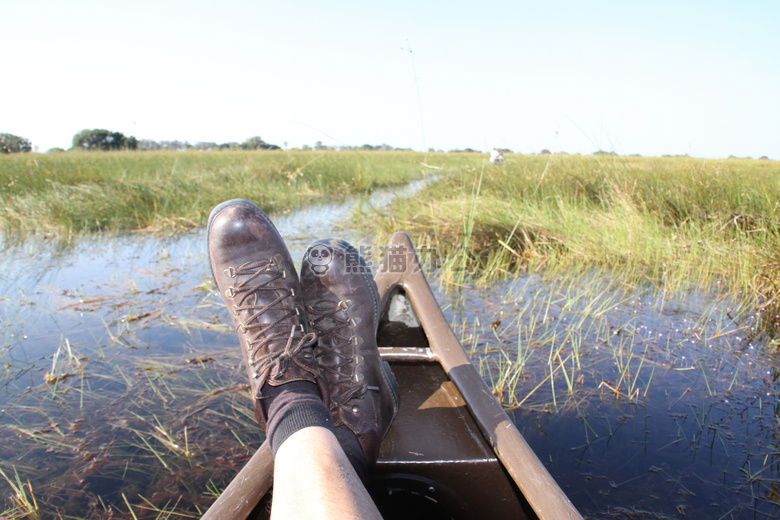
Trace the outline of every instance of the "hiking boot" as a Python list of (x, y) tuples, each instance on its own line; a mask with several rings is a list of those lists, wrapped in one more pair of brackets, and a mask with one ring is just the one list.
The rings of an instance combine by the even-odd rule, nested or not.
[(322, 376), (313, 351), (317, 336), (308, 330), (299, 278), (284, 241), (271, 221), (255, 204), (243, 199), (236, 199), (220, 204), (212, 210), (208, 224), (208, 250), (212, 274), (236, 327), (251, 386), (255, 415), (264, 431), (267, 426), (267, 417), (261, 402), (265, 384), (275, 387), (291, 381), (314, 381), (327, 407), (327, 384)]
[(355, 434), (370, 464), (376, 461), (381, 443), (399, 409), (399, 389), (395, 378), (388, 364), (380, 358), (376, 338), (379, 315), (379, 295), (369, 267), (352, 246), (344, 241), (329, 239), (316, 241), (308, 250), (304, 257), (301, 270), (301, 282), (310, 328), (318, 333), (319, 339), (316, 354), (322, 373), (327, 381), (330, 398), (330, 409), (334, 427), (344, 425)]

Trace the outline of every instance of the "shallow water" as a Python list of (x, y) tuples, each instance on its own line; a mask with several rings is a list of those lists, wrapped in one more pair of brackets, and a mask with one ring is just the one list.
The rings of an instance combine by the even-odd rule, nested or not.
[[(92, 518), (128, 517), (155, 518), (161, 508), (199, 515), (263, 440), (248, 404), (244, 370), (222, 301), (213, 292), (205, 249), (204, 229), (167, 239), (132, 236), (86, 238), (64, 250), (45, 240), (7, 248), (0, 261), (1, 382), (0, 397), (0, 468), (29, 482), (45, 516)], [(590, 518), (776, 518), (780, 488), (778, 401), (778, 354), (752, 337), (750, 316), (734, 321), (735, 305), (711, 292), (692, 292), (671, 299), (653, 288), (621, 285), (602, 272), (581, 276), (551, 279), (530, 276), (486, 290), (465, 288), (456, 293), (436, 292), (456, 331), (489, 382), (496, 384), (504, 373), (516, 375), (500, 394), (524, 435), (578, 508)], [(366, 245), (359, 233), (346, 228), (352, 203), (338, 203), (273, 217), (295, 258), (301, 258), (311, 240), (332, 234)], [(4, 480), (0, 479), (2, 496), (12, 494)]]
[[(729, 316), (736, 313), (735, 304), (712, 293), (692, 292), (669, 299), (650, 287), (622, 287), (602, 273), (584, 277), (553, 280), (530, 276), (499, 290), (462, 295), (455, 322), (477, 363), (481, 359), (486, 379), (495, 381), (518, 356), (526, 360), (512, 393), (523, 405), (513, 411), (519, 429), (574, 503), (592, 518), (774, 518), (778, 517), (780, 409), (780, 355), (751, 336), (754, 320), (747, 316), (736, 322)], [(491, 326), (497, 318), (503, 320), (494, 333)], [(477, 303), (480, 313), (468, 311)], [(509, 318), (518, 322), (504, 325)]]

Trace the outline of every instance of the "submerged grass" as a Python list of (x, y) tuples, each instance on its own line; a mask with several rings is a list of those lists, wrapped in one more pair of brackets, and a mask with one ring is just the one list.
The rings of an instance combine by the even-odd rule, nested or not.
[(352, 152), (243, 151), (239, 152), (165, 152), (143, 153), (134, 152), (76, 153), (48, 155), (34, 154), (11, 154), (0, 157), (0, 228), (6, 234), (53, 234), (66, 237), (87, 232), (130, 230), (165, 231), (192, 228), (203, 224), (211, 208), (222, 201), (237, 197), (248, 198), (270, 212), (286, 211), (314, 200), (366, 193), (376, 188), (404, 183), (420, 176), (421, 155), (404, 152), (374, 152), (367, 154)]
[(29, 481), (23, 483), (15, 467), (14, 470), (14, 478), (10, 478), (0, 467), (0, 474), (11, 488), (13, 492), (10, 498), (12, 503), (12, 508), (0, 512), (0, 518), (17, 519), (29, 518), (37, 520), (40, 516), (38, 505), (33, 492), (32, 486)]

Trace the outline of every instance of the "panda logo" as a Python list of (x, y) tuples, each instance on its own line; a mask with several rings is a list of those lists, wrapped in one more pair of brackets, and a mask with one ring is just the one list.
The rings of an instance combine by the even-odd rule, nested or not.
[(315, 245), (310, 248), (307, 254), (307, 259), (313, 272), (317, 276), (321, 276), (325, 275), (333, 258), (333, 251), (329, 246), (323, 245)]

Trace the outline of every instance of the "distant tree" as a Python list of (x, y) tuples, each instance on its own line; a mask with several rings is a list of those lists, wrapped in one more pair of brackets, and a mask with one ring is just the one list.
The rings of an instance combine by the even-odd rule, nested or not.
[(323, 144), (323, 142), (318, 140), (319, 141), (316, 141), (314, 148), (316, 150), (325, 150), (329, 149), (328, 146)]
[(217, 143), (213, 142), (197, 142), (193, 145), (193, 149), (199, 151), (210, 151), (218, 148)]
[(543, 149), (540, 153), (540, 155), (551, 155), (551, 152), (547, 149)]
[(236, 150), (241, 149), (241, 145), (239, 143), (235, 142), (231, 142), (227, 143), (224, 143), (219, 145), (219, 149), (222, 150)]
[(138, 145), (138, 140), (134, 137), (126, 137), (120, 132), (113, 132), (103, 129), (85, 129), (74, 135), (72, 142), (72, 148), (76, 149), (95, 150), (101, 150), (106, 151), (110, 150), (133, 149), (137, 149)]
[(65, 152), (65, 150), (61, 148), (57, 147), (54, 147), (49, 149), (45, 152), (48, 154), (52, 154), (61, 153)]
[(247, 139), (241, 144), (241, 148), (247, 150), (255, 150), (259, 149), (268, 150), (277, 150), (281, 149), (279, 146), (267, 143), (259, 136), (255, 136)]
[(182, 142), (177, 140), (171, 141), (161, 141), (160, 144), (161, 149), (175, 151), (185, 151), (193, 147), (186, 141)]
[(370, 151), (392, 151), (396, 149), (390, 145), (384, 143), (379, 145), (364, 144), (358, 148), (359, 150)]
[(615, 156), (619, 155), (616, 152), (612, 151), (609, 152), (601, 150), (599, 150), (595, 152), (594, 151), (593, 155), (600, 156), (607, 156), (605, 155), (611, 156)]
[(32, 148), (29, 140), (28, 139), (7, 133), (2, 133), (0, 136), (0, 153), (11, 153), (30, 152)]
[(144, 151), (149, 151), (158, 150), (161, 148), (159, 143), (153, 140), (149, 139), (141, 139), (138, 144), (138, 148)]

